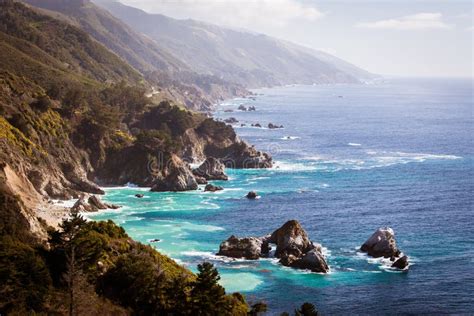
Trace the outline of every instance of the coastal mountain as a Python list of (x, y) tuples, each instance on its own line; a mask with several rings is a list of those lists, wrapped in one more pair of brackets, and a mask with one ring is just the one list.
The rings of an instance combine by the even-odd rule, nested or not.
[(241, 169), (248, 160), (255, 166), (271, 166), (271, 157), (258, 151), (238, 138), (230, 126), (176, 105), (172, 100), (160, 101), (146, 94), (149, 84), (143, 75), (80, 28), (64, 19), (60, 20), (17, 1), (0, 0), (0, 167), (0, 314), (121, 315), (201, 314), (205, 311), (220, 315), (246, 315), (250, 308), (241, 294), (228, 295), (218, 283), (219, 274), (211, 264), (199, 265), (197, 275), (150, 247), (134, 241), (112, 222), (87, 222), (71, 209), (55, 204), (52, 199), (66, 200), (77, 197), (79, 202), (102, 207), (98, 195), (105, 193), (97, 184), (119, 185), (133, 180), (137, 185), (150, 185), (161, 191), (196, 190), (198, 180), (185, 160), (202, 159), (211, 154), (234, 159), (243, 164), (234, 166)]
[(198, 74), (182, 61), (175, 57), (174, 52), (167, 49), (145, 35), (136, 31), (104, 9), (87, 0), (74, 1), (62, 0), (24, 0), (29, 5), (37, 12), (61, 20), (82, 30), (132, 66), (136, 71), (142, 74), (144, 80), (153, 88), (152, 92), (156, 100), (172, 99), (176, 102), (190, 109), (205, 111), (211, 109), (214, 103), (223, 99), (238, 96), (243, 96), (249, 92), (240, 85), (228, 82), (212, 75)]
[(146, 35), (154, 40), (163, 48), (169, 51), (191, 69), (197, 73), (214, 75), (227, 81), (238, 83), (250, 88), (290, 84), (337, 83), (358, 83), (373, 78), (372, 74), (328, 54), (282, 41), (265, 35), (229, 29), (193, 20), (178, 20), (159, 14), (151, 14), (112, 0), (93, 0), (98, 4), (129, 25), (137, 31)]

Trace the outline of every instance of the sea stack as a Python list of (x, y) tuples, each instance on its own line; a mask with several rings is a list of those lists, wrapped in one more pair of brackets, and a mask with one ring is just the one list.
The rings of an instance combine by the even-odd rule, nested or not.
[(275, 257), (280, 259), (280, 264), (294, 268), (307, 269), (319, 273), (326, 273), (330, 270), (322, 251), (322, 246), (311, 241), (307, 234), (298, 221), (294, 220), (290, 220), (270, 235), (263, 237), (247, 237), (239, 238), (233, 235), (228, 239), (220, 244), (218, 255), (226, 256), (236, 258), (245, 258), (251, 260), (255, 260), (261, 257), (267, 257), (271, 249), (270, 244), (276, 244)]
[(382, 257), (389, 258), (393, 261), (392, 267), (403, 269), (408, 266), (408, 257), (404, 256), (400, 257), (402, 252), (398, 249), (395, 238), (395, 234), (392, 228), (388, 227), (383, 227), (385, 228), (380, 228), (371, 235), (361, 247), (360, 249), (362, 252), (366, 252), (369, 256), (376, 258)]

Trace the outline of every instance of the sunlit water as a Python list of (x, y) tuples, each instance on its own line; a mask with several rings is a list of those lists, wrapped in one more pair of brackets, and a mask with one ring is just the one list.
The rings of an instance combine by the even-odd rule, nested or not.
[[(152, 193), (140, 188), (108, 188), (105, 200), (125, 206), (121, 209), (92, 215), (93, 219), (111, 219), (123, 226), (132, 237), (143, 242), (157, 238), (161, 241), (152, 245), (192, 269), (205, 259), (217, 265), (227, 292), (242, 291), (250, 302), (262, 300), (268, 303), (272, 314), (291, 310), (307, 300), (315, 304), (325, 314), (474, 313), (473, 242), (474, 238), (472, 214), (473, 192), (473, 151), (472, 82), (465, 80), (398, 80), (371, 85), (298, 86), (258, 90), (256, 100), (238, 99), (223, 103), (216, 114), (218, 118), (236, 117), (240, 122), (236, 125), (238, 134), (261, 149), (272, 153), (277, 163), (275, 168), (268, 170), (228, 170), (230, 182), (214, 182), (226, 188), (221, 192)], [(298, 219), (308, 232), (311, 239), (323, 244), (332, 273), (323, 275), (282, 267), (273, 258), (256, 261), (234, 260), (215, 256), (220, 242), (232, 234), (261, 236), (271, 232), (290, 219)], [(381, 261), (371, 259), (357, 251), (360, 245), (380, 226), (390, 226), (395, 230), (399, 248), (410, 257), (411, 265), (408, 273), (390, 270)], [(285, 125), (284, 129), (272, 130), (239, 126), (258, 122), (265, 126), (270, 122)], [(255, 105), (257, 112), (223, 112), (227, 109), (236, 110), (239, 104)], [(249, 190), (257, 190), (262, 197), (258, 200), (247, 200), (244, 196)], [(133, 197), (138, 192), (145, 194), (143, 200)]]

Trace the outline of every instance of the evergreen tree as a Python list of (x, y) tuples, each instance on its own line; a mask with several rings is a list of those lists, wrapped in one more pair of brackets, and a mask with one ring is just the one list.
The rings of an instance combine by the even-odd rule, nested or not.
[(295, 310), (295, 316), (318, 316), (320, 315), (315, 306), (316, 305), (306, 302), (304, 303), (303, 303), (299, 310)]
[(198, 271), (199, 271), (197, 279), (194, 283), (191, 293), (192, 305), (192, 315), (221, 315), (230, 314), (226, 304), (225, 289), (217, 283), (220, 279), (218, 271), (210, 262), (205, 262), (198, 265)]

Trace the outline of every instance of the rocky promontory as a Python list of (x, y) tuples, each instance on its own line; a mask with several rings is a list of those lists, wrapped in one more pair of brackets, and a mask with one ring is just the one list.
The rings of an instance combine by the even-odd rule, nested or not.
[(268, 256), (271, 249), (270, 244), (276, 244), (275, 257), (280, 259), (280, 264), (295, 268), (312, 270), (312, 272), (325, 273), (329, 272), (329, 267), (323, 254), (321, 245), (313, 243), (309, 238), (307, 234), (298, 221), (294, 220), (290, 220), (270, 235), (263, 237), (249, 237), (239, 238), (233, 235), (228, 239), (220, 244), (218, 255), (226, 256), (236, 258), (244, 258), (252, 260)]

